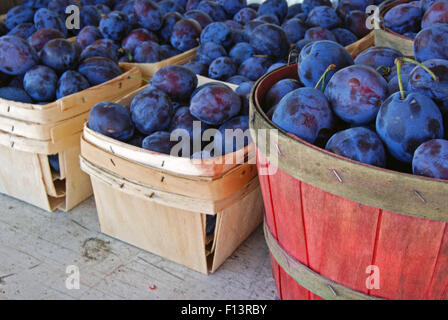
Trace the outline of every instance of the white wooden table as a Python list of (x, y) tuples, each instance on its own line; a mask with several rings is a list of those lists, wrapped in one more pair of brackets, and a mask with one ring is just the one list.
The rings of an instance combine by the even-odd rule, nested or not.
[[(215, 274), (206, 276), (117, 240), (108, 237), (100, 233), (94, 202), (91, 198), (69, 213), (58, 212), (49, 213), (0, 194), (0, 299), (189, 299), (276, 299), (275, 283), (272, 277), (268, 251), (260, 228), (237, 250)], [(66, 273), (68, 265), (79, 269), (80, 288), (68, 290), (66, 286), (66, 280), (71, 274)]]

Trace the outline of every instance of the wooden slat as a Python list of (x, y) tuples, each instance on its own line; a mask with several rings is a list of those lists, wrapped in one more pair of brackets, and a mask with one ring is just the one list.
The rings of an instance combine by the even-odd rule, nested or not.
[(107, 171), (94, 165), (81, 157), (81, 169), (92, 177), (94, 177), (123, 192), (128, 193), (137, 197), (146, 199), (171, 207), (213, 215), (222, 211), (243, 198), (254, 190), (259, 187), (258, 179), (254, 178), (251, 182), (229, 197), (225, 199), (217, 201), (204, 200), (180, 195), (164, 191), (123, 178), (116, 175), (113, 172)]
[(183, 177), (138, 164), (114, 155), (113, 154), (102, 150), (94, 146), (82, 139), (81, 146), (81, 152), (83, 157), (90, 162), (101, 168), (111, 171), (120, 176), (158, 189), (194, 198), (216, 201), (224, 199), (236, 192), (257, 176), (256, 166), (246, 163), (236, 167), (221, 177), (209, 178), (197, 178)]
[(216, 239), (214, 245), (214, 257), (210, 272), (215, 272), (222, 264), (239, 246), (261, 223), (263, 221), (264, 211), (263, 203), (261, 200), (261, 192), (259, 188), (257, 188), (241, 200), (236, 202), (224, 210), (219, 215), (220, 221), (217, 221)]
[(374, 31), (375, 37), (375, 45), (380, 46), (392, 48), (400, 51), (403, 55), (408, 56), (414, 56), (413, 45), (413, 40), (410, 39), (397, 34), (395, 34), (389, 31), (379, 29)]
[[(395, 214), (395, 213), (384, 211), (381, 221), (380, 231), (378, 236), (377, 251), (375, 260), (373, 264), (378, 266), (380, 272), (381, 286), (379, 290), (373, 290), (374, 294), (380, 296), (391, 299), (425, 299), (431, 280), (444, 233), (445, 223), (413, 218)], [(442, 278), (444, 283), (447, 282), (446, 269)]]

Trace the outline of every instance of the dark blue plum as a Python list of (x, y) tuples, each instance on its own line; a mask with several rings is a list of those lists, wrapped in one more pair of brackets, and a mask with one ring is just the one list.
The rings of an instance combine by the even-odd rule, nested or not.
[[(106, 15), (110, 13), (112, 11), (111, 8), (106, 5), (102, 4), (98, 4), (96, 5), (95, 6), (95, 7), (101, 16), (102, 15)], [(119, 11), (121, 10), (117, 10), (115, 11)]]
[(246, 7), (247, 5), (247, 1), (245, 0), (217, 0), (216, 2), (223, 7), (228, 16), (233, 16), (242, 9)]
[(166, 45), (161, 45), (160, 48), (161, 60), (164, 60), (173, 57), (182, 53), (180, 50), (174, 48), (170, 45), (168, 44), (164, 44)]
[(422, 0), (420, 1), (421, 7), (425, 12), (435, 3), (441, 1), (447, 1), (445, 0)]
[(318, 27), (319, 26), (327, 29), (331, 29), (336, 27), (341, 24), (341, 20), (336, 13), (331, 7), (325, 6), (317, 6), (310, 11), (307, 18), (306, 23), (310, 26)]
[(131, 119), (131, 116), (128, 110), (119, 104), (110, 102), (102, 102), (95, 105), (91, 110), (89, 114), (88, 125), (90, 129), (107, 136), (122, 141), (128, 141), (134, 134), (135, 129)]
[(62, 74), (57, 84), (56, 98), (59, 99), (82, 91), (88, 89), (90, 85), (87, 79), (79, 73), (75, 71), (69, 70)]
[(349, 12), (345, 17), (345, 24), (344, 26), (352, 32), (359, 38), (366, 36), (369, 32), (370, 34), (371, 30), (367, 28), (366, 23), (368, 17), (366, 13), (363, 11), (356, 10)]
[(185, 8), (179, 5), (176, 1), (172, 0), (164, 0), (157, 3), (163, 15), (165, 15), (168, 13), (172, 12), (183, 13), (185, 12)]
[(273, 14), (270, 14), (266, 15), (259, 16), (255, 19), (258, 21), (263, 21), (269, 24), (281, 25), (280, 24), (280, 22), (277, 16)]
[(336, 38), (338, 43), (345, 47), (357, 41), (358, 41), (358, 39), (356, 35), (349, 30), (344, 28), (336, 28), (331, 30), (333, 34), (334, 34)]
[(48, 158), (51, 169), (59, 173), (60, 172), (59, 155), (57, 154), (53, 155), (49, 155)]
[(189, 61), (191, 62), (187, 62), (184, 66), (196, 74), (199, 75), (207, 76), (208, 72), (208, 70), (207, 66), (197, 61)]
[(193, 19), (195, 20), (201, 25), (202, 29), (206, 27), (209, 24), (213, 22), (213, 20), (209, 15), (204, 12), (197, 10), (189, 10), (191, 11), (187, 11), (184, 15), (185, 18)]
[(252, 142), (249, 132), (249, 122), (248, 116), (241, 115), (233, 118), (227, 121), (219, 127), (218, 131), (215, 135), (214, 140), (215, 151), (220, 150), (222, 155), (232, 153), (237, 151), (243, 148)]
[(45, 29), (41, 29), (35, 32), (28, 40), (28, 41), (34, 49), (38, 52), (42, 49), (47, 42), (54, 39), (63, 39), (64, 37), (63, 33), (56, 29), (46, 28)]
[(73, 0), (50, 0), (48, 4), (47, 8), (52, 11), (58, 14), (58, 16), (64, 19), (65, 19), (66, 15), (65, 11), (66, 11), (67, 6), (74, 5), (78, 6), (78, 3)]
[(40, 102), (51, 101), (55, 100), (58, 78), (58, 77), (54, 71), (50, 68), (45, 66), (38, 65), (35, 66), (25, 73), (23, 83), (25, 91), (36, 101)]
[(197, 77), (192, 71), (185, 67), (181, 66), (174, 65), (170, 65), (162, 68), (152, 77), (151, 81), (151, 85), (168, 94), (173, 100), (178, 101), (186, 101), (197, 87), (198, 81)]
[[(204, 125), (196, 118), (190, 113), (189, 107), (181, 107), (176, 109), (175, 113), (171, 122), (169, 131), (171, 132), (175, 130), (184, 130), (187, 132), (190, 139), (197, 139), (201, 140), (201, 136), (200, 134), (204, 132), (208, 127), (207, 125)], [(195, 125), (197, 129), (195, 131)], [(200, 131), (198, 129), (200, 125)]]
[(0, 36), (2, 36), (8, 33), (8, 30), (6, 26), (3, 22), (0, 21)]
[(272, 72), (273, 71), (284, 66), (286, 66), (286, 63), (284, 62), (279, 62), (272, 64), (269, 68), (266, 73)]
[(77, 44), (81, 46), (82, 49), (84, 49), (91, 44), (96, 41), (103, 38), (102, 34), (101, 33), (96, 26), (86, 26), (79, 32), (76, 38), (76, 40)]
[(414, 174), (428, 177), (432, 178), (448, 180), (448, 141), (441, 139), (435, 139), (426, 142), (419, 146), (415, 152), (412, 163), (413, 169)]
[(58, 72), (63, 72), (70, 69), (73, 69), (77, 66), (79, 57), (76, 47), (73, 43), (67, 40), (63, 39), (54, 39), (47, 42), (44, 46), (40, 53), (41, 62), (45, 65), (53, 69)]
[(34, 14), (34, 10), (31, 8), (19, 5), (12, 8), (8, 11), (6, 15), (5, 20), (6, 27), (10, 30), (11, 30), (18, 25), (25, 23), (31, 23), (33, 22)]
[(164, 131), (155, 132), (144, 139), (142, 143), (142, 148), (148, 150), (160, 153), (167, 154), (171, 154), (172, 148), (179, 142), (175, 141), (171, 141), (171, 133)]
[(202, 64), (203, 64), (208, 66), (213, 60), (222, 56), (226, 56), (227, 54), (225, 48), (221, 46), (221, 45), (214, 42), (207, 42), (199, 45), (196, 52), (195, 60)]
[(355, 63), (369, 66), (375, 69), (381, 66), (388, 67), (392, 68), (395, 64), (395, 59), (404, 56), (397, 50), (392, 48), (384, 47), (372, 47), (359, 54), (355, 59)]
[(229, 57), (238, 65), (239, 65), (254, 55), (255, 55), (255, 51), (250, 44), (245, 42), (240, 42), (242, 43), (238, 43), (230, 50), (229, 55)]
[(239, 96), (229, 88), (227, 86), (219, 85), (212, 85), (214, 84), (204, 87), (192, 97), (190, 107), (191, 114), (207, 124), (214, 125), (220, 125), (240, 113), (241, 107), (241, 100)]
[(275, 25), (269, 24), (264, 24), (257, 27), (253, 30), (251, 39), (250, 40), (250, 45), (254, 48), (255, 52), (261, 55), (266, 55), (275, 58), (283, 58), (287, 56), (290, 48), (287, 35), (286, 34), (281, 27)]
[(244, 61), (240, 66), (237, 73), (253, 81), (257, 80), (267, 72), (268, 68), (272, 65), (272, 61), (266, 57), (258, 56), (254, 56)]
[(384, 16), (384, 23), (386, 27), (400, 34), (403, 34), (407, 32), (418, 32), (420, 29), (420, 23), (423, 12), (422, 12), (421, 8), (409, 3), (403, 3), (395, 6), (388, 10)]
[(206, 0), (202, 0), (198, 5), (196, 9), (200, 11), (202, 11), (209, 15), (214, 21), (224, 21), (227, 19), (227, 15), (223, 7), (217, 3), (213, 1)]
[(337, 116), (346, 122), (357, 125), (365, 125), (375, 120), (381, 106), (388, 96), (387, 82), (378, 72), (369, 66), (359, 65), (353, 65), (340, 70), (333, 75), (326, 88), (325, 93), (333, 108), (333, 110)]
[(333, 117), (330, 105), (325, 96), (321, 91), (313, 88), (299, 88), (289, 93), (283, 97), (275, 109), (273, 116), (272, 121), (282, 129), (310, 143), (315, 143), (321, 131), (333, 128)]
[(138, 28), (131, 31), (125, 38), (122, 43), (122, 48), (127, 49), (129, 52), (134, 53), (135, 48), (141, 43), (147, 41), (152, 41), (158, 43), (158, 39), (157, 35), (152, 32), (142, 28)]
[(78, 72), (80, 73), (88, 80), (91, 85), (95, 86), (103, 83), (113, 79), (122, 74), (122, 71), (118, 65), (113, 61), (109, 59), (102, 57), (93, 57), (85, 60), (79, 65)]
[(103, 18), (101, 20), (99, 25), (99, 29), (102, 34), (105, 38), (110, 39), (114, 41), (122, 41), (126, 36), (129, 32), (130, 28), (128, 17), (123, 13), (117, 11), (113, 11)]
[(421, 28), (424, 29), (436, 24), (447, 24), (448, 22), (448, 1), (440, 1), (438, 2), (433, 4), (425, 13), (422, 19), (421, 24)]
[(80, 61), (93, 57), (104, 57), (114, 61), (118, 63), (119, 57), (118, 59), (119, 54), (118, 52), (119, 48), (112, 40), (108, 39), (100, 39), (85, 48), (82, 52), (80, 56)]
[(23, 6), (24, 6), (35, 9), (46, 8), (48, 5), (50, 1), (48, 0), (22, 0), (21, 2)]
[(235, 75), (231, 77), (225, 80), (227, 81), (225, 82), (237, 85), (240, 85), (241, 83), (250, 81), (249, 79), (243, 76), (239, 75)]
[(243, 25), (247, 24), (250, 21), (256, 19), (257, 15), (257, 12), (254, 10), (248, 7), (247, 7), (240, 10), (234, 15), (233, 19), (237, 22)]
[(227, 20), (223, 22), (225, 24), (233, 30), (235, 31), (236, 30), (242, 31), (244, 27), (243, 25), (233, 20)]
[(308, 29), (305, 33), (304, 39), (307, 39), (313, 41), (329, 40), (330, 41), (337, 42), (337, 40), (335, 36), (330, 30), (320, 27), (313, 27)]
[(410, 72), (408, 80), (408, 90), (411, 92), (417, 92), (425, 95), (431, 98), (439, 107), (443, 113), (448, 113), (448, 61), (440, 59), (431, 59), (422, 63), (437, 76), (438, 80), (437, 83), (422, 67), (416, 67)]
[(11, 87), (3, 87), (1, 88), (0, 89), (0, 98), (12, 101), (20, 102), (25, 103), (33, 103), (33, 101), (31, 97), (27, 94), (25, 90), (21, 88)]
[(386, 167), (386, 152), (383, 143), (375, 132), (365, 127), (353, 127), (339, 132), (333, 135), (328, 142), (325, 148), (327, 150), (338, 155), (360, 162), (380, 167)]
[(304, 0), (301, 5), (302, 12), (307, 15), (316, 7), (319, 6), (325, 6), (332, 7), (332, 4), (330, 0)]
[(254, 20), (250, 21), (244, 26), (243, 33), (246, 42), (250, 42), (251, 36), (252, 38), (252, 33), (255, 28), (263, 24), (266, 24), (266, 22), (258, 20)]
[(35, 26), (31, 23), (25, 23), (18, 25), (10, 31), (6, 35), (19, 37), (25, 40), (26, 40), (36, 32), (36, 30)]
[(94, 6), (85, 6), (80, 8), (80, 24), (81, 28), (85, 27), (86, 26), (96, 26), (96, 28), (99, 24), (101, 19), (101, 15), (97, 8)]
[(236, 66), (232, 59), (228, 57), (220, 57), (212, 61), (212, 62), (209, 67), (208, 74), (209, 77), (215, 80), (225, 80), (233, 76), (236, 72), (237, 67)]
[(30, 44), (21, 38), (12, 36), (4, 36), (0, 38), (0, 71), (9, 75), (19, 75), (23, 74), (32, 67), (37, 64), (38, 60), (39, 60), (36, 51), (32, 48)]
[(288, 38), (290, 43), (295, 43), (302, 39), (303, 39), (304, 36), (307, 29), (307, 27), (304, 22), (296, 18), (291, 18), (282, 24), (281, 26), (285, 32)]
[(153, 87), (149, 87), (137, 94), (132, 101), (130, 108), (132, 119), (139, 132), (148, 135), (154, 132), (168, 129), (174, 112), (169, 96), (165, 92)]
[(290, 19), (294, 17), (298, 14), (302, 12), (302, 8), (300, 3), (298, 3), (288, 6), (288, 12), (286, 18), (286, 19)]
[(297, 80), (293, 79), (283, 79), (273, 85), (266, 94), (264, 98), (264, 110), (266, 111), (277, 105), (284, 96), (290, 92), (297, 89), (301, 87), (301, 84)]
[(246, 117), (249, 113), (249, 96), (255, 83), (252, 81), (248, 81), (241, 83), (235, 91), (241, 98), (243, 103), (242, 106), (240, 114), (242, 115), (246, 115)]
[[(367, 7), (374, 4), (374, 0), (342, 0), (338, 1), (338, 7), (337, 9), (342, 16), (346, 16), (349, 12), (354, 11), (360, 11), (365, 12)], [(303, 9), (303, 4), (302, 7)]]
[(135, 48), (134, 55), (134, 61), (138, 63), (152, 63), (160, 61), (162, 57), (161, 52), (160, 46), (156, 43), (152, 41), (146, 41), (141, 43)]
[(37, 30), (45, 28), (51, 28), (56, 29), (60, 31), (65, 35), (67, 35), (67, 30), (65, 25), (65, 21), (56, 13), (52, 11), (45, 8), (44, 8), (37, 10), (34, 16), (34, 24)]
[(299, 41), (294, 45), (294, 48), (297, 52), (299, 54), (305, 46), (314, 41), (307, 39), (303, 39)]
[(448, 37), (446, 36), (448, 33), (448, 24), (437, 24), (420, 31), (415, 38), (414, 43), (414, 55), (416, 59), (421, 62), (432, 59), (443, 59), (448, 60)]
[(199, 4), (202, 0), (188, 0), (186, 5), (185, 7), (187, 11), (194, 10), (196, 10)]
[(423, 143), (430, 140), (443, 138), (444, 131), (442, 115), (437, 105), (428, 97), (418, 93), (406, 93), (405, 99), (401, 99), (400, 93), (394, 93), (385, 101), (381, 107), (376, 120), (376, 128), (377, 132), (392, 156), (399, 161), (410, 164), (412, 161), (415, 150)]
[(268, 14), (273, 14), (277, 16), (279, 20), (280, 21), (284, 21), (283, 20), (286, 16), (288, 12), (288, 5), (286, 0), (267, 0), (262, 3), (258, 9), (257, 13), (259, 17), (260, 16)]
[(208, 42), (214, 42), (224, 47), (229, 47), (232, 43), (232, 30), (225, 24), (221, 22), (215, 22), (206, 26), (202, 32), (200, 38), (202, 44)]
[(162, 41), (169, 42), (174, 26), (178, 21), (182, 19), (182, 15), (180, 13), (176, 12), (170, 12), (166, 14), (165, 14), (163, 19), (163, 23), (159, 33), (161, 37)]
[(172, 33), (170, 40), (171, 45), (175, 48), (182, 51), (186, 51), (195, 48), (199, 43), (198, 38), (199, 40), (202, 30), (201, 25), (197, 21), (193, 19), (181, 19), (174, 25)]
[(134, 5), (134, 14), (138, 22), (142, 27), (152, 31), (158, 31), (162, 26), (163, 20), (163, 16), (162, 12), (159, 7), (155, 2), (148, 0), (135, 0)]
[(333, 63), (336, 67), (335, 69), (327, 73), (326, 80), (326, 84), (328, 82), (336, 71), (353, 64), (353, 58), (347, 50), (339, 44), (335, 42), (325, 40), (323, 41), (319, 41), (313, 42), (305, 46), (300, 53), (299, 57), (298, 72), (301, 82), (308, 87), (315, 87), (318, 81), (328, 67)]

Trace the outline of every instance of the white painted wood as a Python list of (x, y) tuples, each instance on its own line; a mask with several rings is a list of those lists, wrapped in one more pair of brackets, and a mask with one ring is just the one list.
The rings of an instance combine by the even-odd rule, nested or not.
[[(268, 251), (260, 228), (213, 274), (207, 276), (186, 268), (162, 258), (101, 234), (94, 202), (91, 198), (69, 213), (48, 213), (6, 196), (0, 195), (0, 299), (209, 299), (274, 299), (276, 295), (275, 284), (272, 277)], [(77, 265), (80, 270), (81, 290), (66, 290), (65, 283), (67, 276), (65, 268), (69, 265)]]

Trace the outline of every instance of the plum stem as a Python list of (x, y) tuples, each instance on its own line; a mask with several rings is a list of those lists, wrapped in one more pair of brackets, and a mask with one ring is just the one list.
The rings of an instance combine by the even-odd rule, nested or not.
[(384, 77), (390, 74), (391, 73), (391, 69), (392, 68), (388, 67), (382, 65), (377, 68), (376, 67), (376, 71), (380, 72), (380, 70), (384, 70), (381, 73)]
[(319, 86), (322, 81), (322, 86), (321, 88), (322, 92), (324, 91), (325, 87), (325, 83), (326, 77), (329, 71), (334, 70), (336, 67), (336, 65), (332, 64), (330, 65), (329, 65), (317, 83), (315, 87), (315, 89), (318, 89)]
[(405, 57), (401, 57), (403, 58), (397, 58), (400, 59), (402, 61), (414, 64), (422, 68), (428, 73), (429, 73), (435, 82), (439, 82), (439, 78), (426, 66), (424, 64), (417, 61), (413, 59)]
[(399, 58), (395, 59), (395, 61), (397, 69), (397, 73), (399, 88), (402, 101), (403, 100), (405, 99), (405, 94), (403, 86), (401, 69), (402, 63), (404, 61)]
[(140, 76), (131, 76), (128, 78), (141, 80), (147, 83), (150, 83), (150, 80), (148, 80)]

